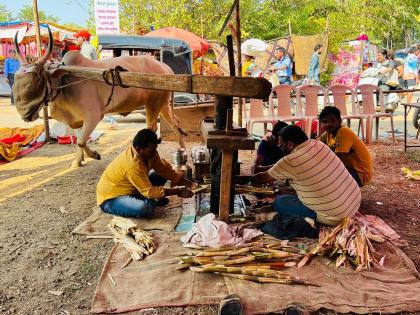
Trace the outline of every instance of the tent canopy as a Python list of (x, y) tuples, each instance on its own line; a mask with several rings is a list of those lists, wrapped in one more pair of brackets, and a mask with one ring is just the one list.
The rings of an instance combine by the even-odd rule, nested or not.
[(191, 48), (193, 52), (193, 58), (195, 59), (199, 57), (204, 56), (209, 48), (209, 43), (204, 39), (200, 37), (195, 34), (182, 29), (177, 28), (173, 27), (165, 27), (167, 28), (162, 28), (151, 32), (146, 34), (145, 37), (157, 37), (177, 39), (181, 40), (187, 43)]

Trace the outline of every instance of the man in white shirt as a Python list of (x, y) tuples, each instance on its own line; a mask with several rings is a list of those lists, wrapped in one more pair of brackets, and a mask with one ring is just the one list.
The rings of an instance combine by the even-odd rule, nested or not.
[(288, 180), (297, 195), (281, 195), (274, 200), (273, 208), (278, 212), (284, 215), (298, 217), (307, 217), (324, 224), (333, 226), (338, 224), (346, 217), (351, 217), (359, 210), (361, 199), (360, 188), (336, 154), (325, 144), (316, 140), (309, 140), (303, 131), (295, 125), (290, 125), (280, 130), (279, 135), (279, 145), (285, 155), (268, 171), (251, 176), (236, 176), (236, 183), (244, 183), (262, 184), (272, 182), (276, 180)]
[(81, 47), (80, 52), (84, 57), (93, 60), (98, 60), (96, 49), (91, 45), (89, 41), (91, 36), (89, 32), (85, 30), (81, 30), (73, 36), (78, 39), (77, 40), (77, 44)]

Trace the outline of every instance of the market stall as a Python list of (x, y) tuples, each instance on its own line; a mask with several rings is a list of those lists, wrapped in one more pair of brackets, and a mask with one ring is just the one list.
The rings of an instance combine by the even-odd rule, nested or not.
[(377, 48), (375, 44), (370, 43), (367, 36), (363, 34), (355, 40), (344, 43), (337, 54), (330, 54), (328, 57), (329, 61), (336, 66), (332, 75), (331, 85), (342, 84), (355, 88), (358, 84), (361, 73), (366, 67), (371, 67), (376, 57)]

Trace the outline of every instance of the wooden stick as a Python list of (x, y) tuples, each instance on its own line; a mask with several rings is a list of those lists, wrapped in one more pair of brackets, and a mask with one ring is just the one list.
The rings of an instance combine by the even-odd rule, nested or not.
[(115, 285), (116, 287), (116, 284), (112, 276), (110, 275), (112, 274), (108, 274), (108, 276), (114, 287)]
[(114, 237), (110, 235), (88, 235), (87, 234), (86, 239), (111, 239)]
[(133, 260), (133, 259), (131, 256), (121, 267), (120, 269), (123, 269), (129, 265)]

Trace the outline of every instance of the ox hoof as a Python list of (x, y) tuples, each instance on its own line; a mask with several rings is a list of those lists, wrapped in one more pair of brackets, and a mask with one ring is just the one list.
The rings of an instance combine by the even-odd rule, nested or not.
[(80, 167), (84, 165), (83, 161), (79, 161), (75, 160), (77, 161), (73, 161), (71, 165), (71, 168), (76, 168)]
[(101, 160), (101, 156), (98, 152), (94, 151), (93, 154), (94, 152), (94, 159), (99, 160)]

